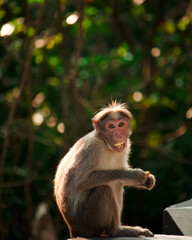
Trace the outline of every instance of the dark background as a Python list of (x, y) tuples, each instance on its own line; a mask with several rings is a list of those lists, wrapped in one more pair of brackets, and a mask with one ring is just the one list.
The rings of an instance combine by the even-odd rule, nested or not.
[(192, 1), (180, 0), (110, 0), (105, 1), (93, 0), (82, 1), (52, 0), (0, 0), (0, 134), (0, 219), (1, 239), (31, 239), (36, 210), (41, 202), (47, 203), (49, 214), (59, 240), (67, 237), (68, 232), (55, 203), (53, 196), (53, 180), (57, 165), (60, 159), (78, 139), (92, 129), (91, 118), (98, 109), (113, 99), (117, 99), (127, 103), (133, 115), (131, 139), (133, 143), (130, 160), (132, 166), (148, 170), (156, 176), (157, 182), (155, 189), (150, 192), (126, 188), (122, 218), (123, 224), (138, 225), (149, 228), (155, 233), (162, 233), (162, 214), (164, 209), (170, 205), (190, 199), (192, 195), (192, 161), (191, 156), (192, 132)]

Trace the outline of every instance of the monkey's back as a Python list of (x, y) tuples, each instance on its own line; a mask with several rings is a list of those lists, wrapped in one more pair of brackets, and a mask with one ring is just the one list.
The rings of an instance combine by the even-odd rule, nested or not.
[[(60, 211), (65, 219), (70, 215), (75, 215), (75, 211), (76, 207), (79, 202), (86, 201), (86, 192), (78, 192), (77, 187), (78, 183), (87, 177), (87, 176), (97, 164), (96, 162), (97, 148), (97, 139), (95, 139), (95, 131), (92, 131), (77, 141), (74, 145), (69, 151), (61, 160), (58, 166), (55, 177), (54, 182), (54, 193), (58, 207), (59, 207)], [(91, 143), (94, 142), (94, 144)]]

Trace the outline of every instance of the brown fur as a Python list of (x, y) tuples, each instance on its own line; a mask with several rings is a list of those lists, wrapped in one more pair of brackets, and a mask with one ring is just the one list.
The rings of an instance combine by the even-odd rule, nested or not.
[(123, 103), (119, 103), (116, 101), (112, 101), (112, 103), (108, 105), (109, 106), (103, 108), (96, 114), (92, 120), (95, 121), (99, 122), (101, 119), (102, 118), (106, 115), (113, 112), (113, 113), (117, 112), (121, 112), (122, 113), (128, 117), (130, 120), (132, 117), (132, 115), (129, 110), (128, 112), (127, 105), (125, 103), (121, 104)]
[(100, 131), (99, 127), (99, 121), (107, 115), (104, 121), (107, 121), (109, 113), (111, 119), (127, 118), (127, 122), (132, 117), (131, 113), (127, 110), (125, 105), (114, 102), (108, 107), (103, 109), (94, 116), (93, 121), (95, 126), (95, 130), (86, 135), (77, 142), (63, 158), (58, 166), (54, 182), (54, 190), (56, 201), (70, 232), (71, 237), (75, 237), (80, 236), (84, 237), (105, 235), (110, 236), (137, 236), (141, 235), (150, 236), (154, 235), (147, 229), (143, 229), (139, 227), (120, 226), (120, 220), (123, 203), (123, 186), (132, 186), (140, 188), (151, 189), (155, 183), (155, 179), (153, 175), (148, 176), (150, 180), (148, 186), (145, 185), (147, 178), (145, 172), (140, 169), (131, 169), (128, 163), (128, 156), (130, 152), (130, 148), (129, 131), (127, 131), (127, 140), (125, 149), (121, 151), (115, 151), (109, 147), (104, 135), (105, 133)]

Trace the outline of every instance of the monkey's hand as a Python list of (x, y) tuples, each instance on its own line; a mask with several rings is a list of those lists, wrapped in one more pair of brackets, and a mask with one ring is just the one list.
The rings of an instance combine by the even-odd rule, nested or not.
[(145, 187), (149, 190), (151, 190), (155, 185), (156, 180), (154, 175), (150, 174), (149, 173), (149, 177), (148, 175), (146, 182), (145, 180)]
[(138, 187), (142, 187), (145, 186), (145, 182), (147, 181), (147, 177), (146, 173), (141, 169), (138, 168), (134, 169), (134, 176), (135, 182)]
[(147, 175), (146, 172), (142, 171), (144, 170), (138, 169), (134, 169), (135, 171), (135, 178), (137, 186), (135, 187), (144, 188), (150, 190), (154, 187), (156, 181), (154, 175), (151, 174)]

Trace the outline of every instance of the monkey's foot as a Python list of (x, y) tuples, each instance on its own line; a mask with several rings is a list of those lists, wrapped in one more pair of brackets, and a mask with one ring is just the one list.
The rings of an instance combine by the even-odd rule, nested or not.
[(127, 237), (137, 237), (141, 235), (145, 236), (146, 237), (153, 237), (154, 235), (151, 231), (145, 228), (142, 228), (138, 226), (134, 227), (126, 226), (122, 226), (119, 228), (118, 235), (118, 236)]
[(142, 235), (148, 237), (152, 237), (155, 235), (148, 229), (142, 229), (141, 234)]

